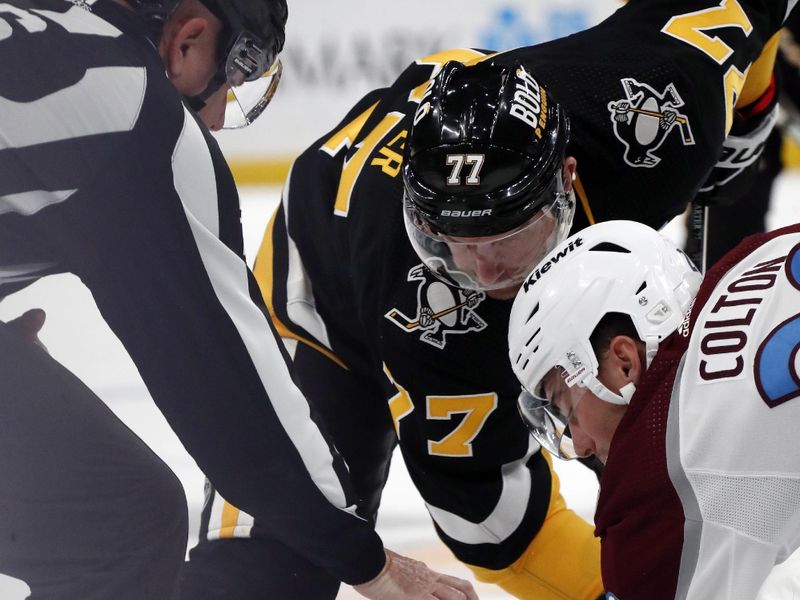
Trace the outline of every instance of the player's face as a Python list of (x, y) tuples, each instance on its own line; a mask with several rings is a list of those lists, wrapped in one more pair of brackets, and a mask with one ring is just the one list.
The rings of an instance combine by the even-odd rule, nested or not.
[[(541, 212), (534, 215), (535, 226), (526, 225), (511, 234), (504, 234), (497, 236), (474, 238), (453, 237), (449, 245), (456, 267), (461, 271), (471, 274), (490, 297), (502, 300), (513, 299), (531, 268), (539, 262), (551, 245), (550, 241), (556, 229), (556, 221), (550, 214)], [(497, 287), (500, 282), (508, 282), (507, 286)]]
[[(605, 464), (615, 431), (627, 408), (623, 405), (615, 405), (600, 399), (586, 388), (576, 385), (569, 387), (565, 382), (560, 369), (553, 369), (545, 377), (543, 383), (546, 396), (568, 424), (575, 452), (579, 457), (587, 457), (593, 454)], [(602, 364), (597, 378), (605, 383)]]
[[(524, 225), (512, 232), (490, 237), (452, 237), (449, 246), (455, 267), (459, 270), (470, 275), (491, 298), (502, 300), (509, 300), (514, 298), (525, 278), (532, 269), (559, 240), (555, 235), (559, 226), (556, 216), (547, 208), (537, 213)], [(563, 191), (567, 194), (571, 192), (577, 164), (575, 157), (567, 156), (564, 161), (562, 176)]]

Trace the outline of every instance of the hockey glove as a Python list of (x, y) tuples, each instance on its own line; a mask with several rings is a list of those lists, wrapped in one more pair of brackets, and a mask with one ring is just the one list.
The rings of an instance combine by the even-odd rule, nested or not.
[(759, 168), (759, 160), (768, 137), (778, 118), (777, 96), (774, 77), (772, 83), (759, 100), (736, 112), (731, 130), (723, 143), (723, 150), (720, 158), (709, 174), (695, 198), (695, 202), (705, 205), (730, 205), (746, 194), (752, 186)]

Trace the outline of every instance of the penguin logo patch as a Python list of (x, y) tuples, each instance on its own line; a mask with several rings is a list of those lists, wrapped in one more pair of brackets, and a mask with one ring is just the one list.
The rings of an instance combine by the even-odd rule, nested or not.
[(464, 290), (441, 281), (421, 263), (409, 270), (407, 281), (419, 281), (417, 293), (417, 311), (415, 317), (409, 317), (397, 308), (392, 308), (384, 316), (406, 333), (419, 333), (420, 340), (442, 350), (446, 344), (446, 336), (450, 334), (463, 334), (472, 331), (480, 331), (486, 328), (487, 323), (477, 315), (474, 309), (485, 299), (485, 293), (472, 290)]
[(609, 102), (608, 107), (615, 135), (627, 147), (623, 158), (629, 166), (653, 168), (662, 160), (654, 152), (661, 146), (673, 129), (677, 129), (684, 147), (695, 143), (688, 118), (676, 110), (685, 104), (672, 83), (667, 86), (663, 93), (659, 93), (650, 86), (630, 78), (622, 78), (621, 83), (627, 98)]

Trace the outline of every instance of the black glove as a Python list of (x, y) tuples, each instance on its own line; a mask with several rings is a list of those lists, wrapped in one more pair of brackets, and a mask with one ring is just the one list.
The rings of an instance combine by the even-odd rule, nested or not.
[(768, 137), (777, 120), (778, 112), (776, 87), (774, 77), (772, 83), (759, 100), (736, 112), (731, 130), (723, 143), (722, 153), (717, 163), (706, 178), (694, 201), (703, 205), (730, 205), (747, 193), (751, 188), (759, 169), (759, 161)]

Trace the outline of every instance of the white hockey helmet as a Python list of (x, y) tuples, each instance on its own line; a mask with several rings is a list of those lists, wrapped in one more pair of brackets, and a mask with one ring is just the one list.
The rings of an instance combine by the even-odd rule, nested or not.
[(599, 397), (614, 404), (626, 404), (631, 396), (608, 390), (597, 378), (599, 362), (590, 342), (590, 337), (601, 319), (608, 313), (620, 313), (629, 316), (641, 340), (645, 342), (648, 365), (657, 350), (658, 344), (680, 326), (697, 292), (702, 275), (681, 250), (650, 227), (631, 221), (610, 221), (592, 226), (568, 238), (547, 255), (528, 276), (516, 297), (509, 320), (509, 354), (513, 370), (524, 388), (519, 401), (521, 415), (539, 441), (544, 433), (552, 438), (542, 446), (567, 459), (560, 443), (567, 422), (553, 423), (547, 407), (549, 403), (542, 389), (542, 380), (551, 369), (561, 366), (566, 385), (586, 387)]

